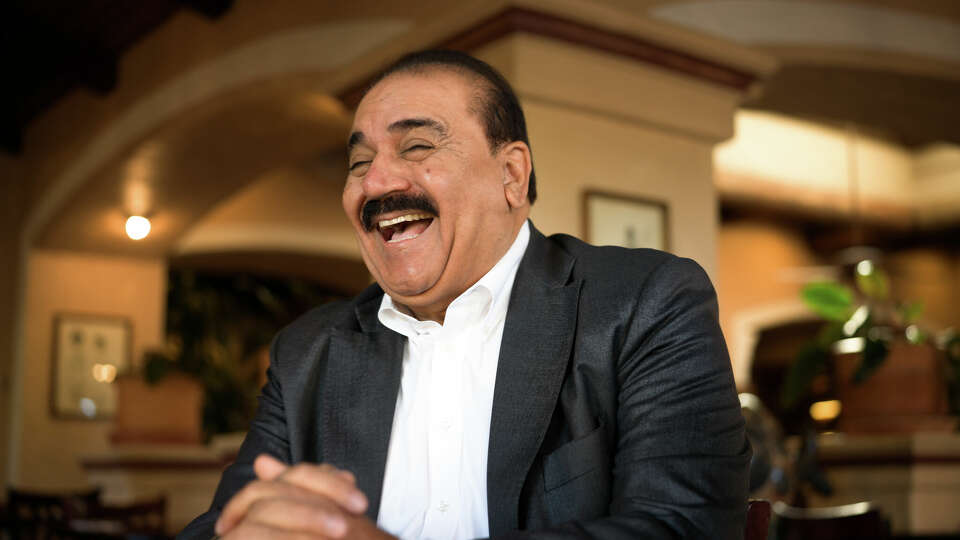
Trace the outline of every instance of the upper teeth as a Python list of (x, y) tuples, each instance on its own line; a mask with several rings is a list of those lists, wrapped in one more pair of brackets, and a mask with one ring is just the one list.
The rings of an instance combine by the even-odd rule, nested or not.
[(402, 222), (410, 221), (414, 221), (431, 218), (431, 215), (419, 213), (413, 213), (400, 216), (392, 219), (379, 221), (378, 225), (381, 229), (395, 225)]

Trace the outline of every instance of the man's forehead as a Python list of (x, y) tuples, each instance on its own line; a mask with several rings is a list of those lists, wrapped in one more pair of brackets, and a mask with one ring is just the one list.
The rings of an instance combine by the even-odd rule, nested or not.
[(361, 100), (354, 117), (354, 124), (373, 113), (379, 115), (386, 114), (386, 118), (377, 120), (387, 125), (397, 119), (390, 117), (390, 112), (408, 117), (412, 112), (416, 116), (425, 116), (451, 109), (455, 112), (465, 112), (469, 110), (469, 102), (477, 84), (471, 78), (450, 69), (439, 67), (432, 67), (421, 70), (390, 74), (371, 88)]
[(451, 70), (431, 69), (424, 71), (404, 72), (389, 75), (374, 86), (362, 99), (354, 115), (349, 145), (353, 146), (376, 133), (386, 132), (394, 134), (417, 128), (431, 129), (441, 135), (448, 135), (451, 116), (470, 114), (470, 99), (472, 84), (468, 78)]

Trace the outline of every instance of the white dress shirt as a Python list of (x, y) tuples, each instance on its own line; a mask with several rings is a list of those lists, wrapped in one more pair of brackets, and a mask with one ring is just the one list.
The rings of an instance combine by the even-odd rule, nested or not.
[(496, 265), (476, 283), (454, 300), (446, 310), (444, 323), (417, 320), (399, 309), (388, 295), (384, 295), (378, 314), (381, 324), (407, 337), (403, 352), (401, 385), (397, 400), (387, 458), (378, 521), (379, 527), (403, 539), (462, 539), (488, 536), (487, 486), (486, 481), (489, 433), (494, 388), (501, 341), (510, 294), (518, 267), (529, 240), (529, 225), (524, 223), (511, 247)]

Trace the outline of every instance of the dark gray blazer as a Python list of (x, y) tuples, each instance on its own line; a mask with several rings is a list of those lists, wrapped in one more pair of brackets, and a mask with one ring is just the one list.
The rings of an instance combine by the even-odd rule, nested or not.
[[(657, 251), (591, 246), (565, 234), (546, 237), (531, 227), (531, 240), (515, 277), (499, 358), (490, 430), (487, 480), (490, 535), (499, 538), (679, 538), (742, 539), (747, 498), (747, 473), (750, 454), (725, 344), (719, 328), (715, 292), (697, 263)], [(383, 292), (376, 284), (350, 302), (325, 305), (309, 312), (279, 333), (272, 346), (268, 377), (257, 415), (234, 463), (226, 469), (210, 510), (188, 525), (179, 538), (210, 538), (217, 515), (230, 497), (254, 477), (251, 464), (258, 453), (269, 453), (287, 462), (326, 462), (352, 471), (370, 501), (368, 516), (376, 521), (395, 405), (401, 377), (403, 337), (379, 324), (377, 314)]]

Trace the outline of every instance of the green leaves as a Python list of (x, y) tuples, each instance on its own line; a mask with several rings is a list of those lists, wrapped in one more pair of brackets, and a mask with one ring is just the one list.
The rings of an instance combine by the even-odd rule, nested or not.
[(887, 357), (889, 350), (887, 342), (877, 339), (867, 339), (865, 343), (861, 362), (852, 377), (853, 384), (860, 384), (867, 380), (882, 364)]
[(890, 286), (887, 273), (870, 264), (869, 272), (863, 273), (859, 270), (855, 273), (856, 284), (859, 291), (869, 298), (882, 301), (888, 299)]
[(801, 298), (815, 313), (828, 320), (841, 322), (848, 320), (854, 311), (853, 298), (853, 291), (844, 285), (832, 282), (819, 282), (806, 285), (801, 292)]
[(908, 325), (917, 321), (924, 309), (924, 304), (920, 301), (916, 301), (898, 306), (898, 311), (904, 325)]
[[(872, 260), (861, 260), (855, 265), (853, 287), (836, 282), (818, 282), (809, 284), (802, 289), (801, 298), (810, 309), (825, 320), (818, 335), (800, 349), (783, 383), (780, 397), (782, 406), (789, 409), (798, 406), (807, 395), (814, 380), (830, 366), (837, 343), (857, 347), (842, 347), (835, 350), (859, 354), (860, 360), (850, 380), (853, 384), (861, 384), (870, 378), (884, 363), (894, 342), (904, 342), (914, 345), (929, 343), (934, 338), (917, 323), (924, 309), (923, 302), (900, 303), (891, 298), (891, 286), (888, 274)], [(937, 339), (938, 345), (948, 353), (945, 368), (949, 384), (951, 411), (960, 415), (960, 335), (949, 333)], [(856, 342), (842, 343), (856, 337)]]
[(786, 409), (793, 408), (806, 393), (815, 377), (823, 371), (830, 357), (830, 349), (816, 342), (811, 342), (802, 347), (793, 363), (781, 389), (781, 405)]
[(144, 353), (144, 360), (143, 369), (145, 381), (150, 385), (155, 385), (167, 375), (171, 370), (172, 366), (172, 362), (168, 356), (160, 351), (150, 350)]

